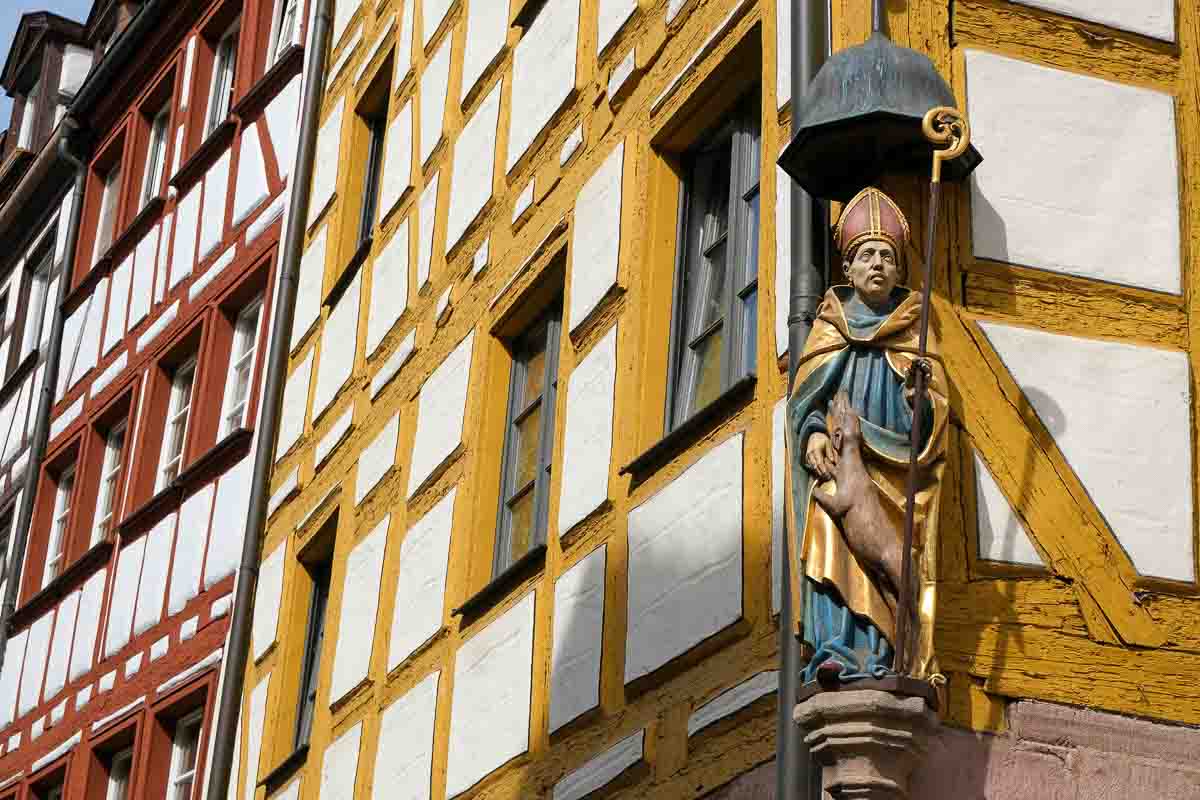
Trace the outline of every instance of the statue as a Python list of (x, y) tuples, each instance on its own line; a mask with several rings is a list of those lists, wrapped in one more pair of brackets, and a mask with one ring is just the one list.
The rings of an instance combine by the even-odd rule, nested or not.
[[(810, 658), (801, 676), (804, 682), (816, 680), (823, 685), (893, 675), (896, 666), (915, 678), (929, 678), (937, 672), (932, 645), (936, 584), (938, 502), (948, 415), (946, 376), (931, 336), (926, 359), (919, 356), (921, 294), (906, 287), (910, 230), (905, 216), (886, 193), (867, 187), (846, 205), (833, 235), (849, 285), (834, 286), (825, 294), (799, 364), (787, 408), (792, 524), (789, 545), (795, 579), (791, 588), (803, 611), (799, 623)], [(913, 547), (907, 554), (903, 546), (916, 370), (923, 372), (924, 395), (913, 514)], [(906, 558), (912, 558), (906, 665), (893, 665)]]

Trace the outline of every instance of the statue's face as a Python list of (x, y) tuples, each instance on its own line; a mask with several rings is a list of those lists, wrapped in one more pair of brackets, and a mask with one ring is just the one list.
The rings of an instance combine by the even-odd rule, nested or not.
[(852, 260), (844, 263), (844, 268), (852, 286), (863, 301), (871, 305), (881, 304), (888, 299), (892, 291), (899, 283), (903, 269), (893, 246), (884, 240), (871, 239), (864, 242), (857, 248)]

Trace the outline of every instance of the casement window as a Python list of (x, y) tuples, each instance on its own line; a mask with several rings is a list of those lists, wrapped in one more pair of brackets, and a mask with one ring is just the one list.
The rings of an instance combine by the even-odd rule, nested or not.
[(43, 588), (61, 574), (65, 565), (73, 492), (75, 484), (75, 466), (71, 465), (60, 472), (56, 484), (53, 510), (42, 584)]
[(685, 157), (680, 227), (682, 238), (678, 245), (671, 352), (671, 375), (669, 389), (668, 430), (674, 429), (717, 398), (735, 382), (753, 372), (756, 352), (760, 147), (759, 114), (756, 102), (741, 104), (726, 122), (705, 136)]
[(17, 143), (18, 147), (28, 150), (32, 149), (37, 117), (37, 96), (40, 89), (40, 82), (35, 81), (26, 94), (23, 106), (22, 118)]
[(106, 253), (112, 243), (115, 232), (122, 172), (121, 164), (115, 164), (104, 174), (102, 192), (93, 257), (93, 263)]
[(561, 308), (555, 308), (545, 314), (520, 336), (514, 344), (509, 394), (495, 553), (493, 561), (493, 576), (499, 575), (535, 547), (545, 542), (547, 525), (559, 348), (561, 325)]
[(196, 367), (196, 360), (194, 356), (176, 368), (171, 377), (171, 388), (156, 490), (161, 490), (171, 484), (181, 471), (188, 429)]
[(30, 271), (28, 301), (25, 311), (25, 322), (21, 348), (18, 357), (18, 363), (36, 348), (41, 340), (43, 325), (47, 318), (47, 305), (50, 301), (49, 294), (54, 253), (54, 236), (50, 235), (39, 253), (31, 259), (35, 266)]
[(161, 109), (151, 121), (145, 168), (139, 208), (143, 207), (160, 194), (164, 175), (167, 144), (167, 136), (170, 113), (169, 105)]
[(307, 568), (313, 583), (309, 607), (298, 702), (298, 710), (294, 743), (296, 749), (309, 744), (316, 707), (320, 661), (326, 626), (326, 611), (329, 599), (332, 561), (326, 560)]
[(203, 718), (202, 709), (180, 719), (176, 724), (173, 738), (171, 764), (167, 789), (167, 800), (192, 800)]
[(214, 49), (214, 58), (209, 102), (204, 130), (205, 139), (228, 118), (232, 103), (237, 55), (237, 43), (239, 32), (239, 23), (235, 22), (222, 36)]
[(276, 63), (286, 50), (294, 44), (299, 44), (300, 29), (299, 18), (299, 0), (277, 0), (273, 24), (270, 56), (268, 60), (268, 67)]
[(114, 754), (111, 759), (109, 766), (107, 786), (105, 800), (129, 800), (132, 772), (133, 752), (132, 748), (127, 748)]
[(126, 423), (121, 423), (111, 428), (106, 437), (105, 446), (96, 511), (96, 518), (90, 544), (94, 545), (106, 538), (112, 530), (118, 509), (126, 436)]
[(235, 324), (228, 379), (225, 391), (224, 410), (222, 414), (221, 436), (225, 436), (240, 428), (244, 427), (256, 358), (263, 306), (263, 297), (259, 296), (245, 307), (238, 315)]
[(378, 210), (378, 204), (386, 129), (386, 114), (374, 114), (364, 118), (369, 136), (369, 145), (365, 167), (362, 204), (358, 235), (358, 241), (360, 245), (371, 237)]
[(61, 779), (45, 788), (35, 793), (36, 800), (62, 800), (64, 795), (64, 781)]

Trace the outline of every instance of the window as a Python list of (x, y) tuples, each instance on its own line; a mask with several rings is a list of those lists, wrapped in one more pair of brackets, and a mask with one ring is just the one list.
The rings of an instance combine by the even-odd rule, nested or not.
[(7, 578), (7, 563), (12, 531), (15, 523), (16, 508), (15, 503), (0, 511), (0, 586)]
[(290, 46), (299, 43), (298, 0), (278, 0), (274, 24), (275, 28), (273, 34), (271, 54), (268, 60), (268, 66), (275, 63)]
[(173, 738), (171, 767), (168, 785), (168, 800), (191, 800), (196, 769), (203, 715), (203, 711), (199, 710), (178, 721)]
[(111, 531), (116, 516), (123, 462), (123, 454), (126, 436), (126, 425), (122, 423), (110, 430), (106, 438), (105, 447), (96, 512), (96, 518), (90, 545), (94, 545), (106, 538)]
[(255, 362), (262, 307), (261, 295), (239, 312), (235, 325), (228, 380), (225, 393), (225, 410), (222, 416), (221, 436), (225, 436), (244, 426)]
[(169, 120), (169, 104), (156, 114), (151, 123), (144, 176), (140, 202), (140, 207), (144, 207), (160, 193), (165, 165), (167, 131)]
[(685, 157), (680, 250), (675, 287), (675, 309), (672, 342), (672, 378), (669, 393), (668, 429), (674, 429), (753, 369), (756, 350), (760, 135), (757, 103), (742, 105), (727, 122), (711, 133)]
[(156, 491), (165, 488), (173, 482), (181, 470), (186, 440), (197, 360), (193, 357), (175, 369), (171, 379), (171, 391), (163, 443), (163, 447)]
[(64, 792), (64, 783), (61, 779), (37, 793), (37, 800), (62, 800)]
[(364, 177), (363, 198), (359, 228), (358, 241), (360, 245), (371, 237), (378, 207), (379, 190), (386, 130), (386, 114), (374, 114), (364, 118), (369, 135), (369, 146)]
[(301, 679), (295, 740), (296, 750), (309, 743), (315, 712), (321, 652), (325, 633), (325, 616), (329, 596), (331, 576), (331, 562), (327, 560), (309, 567), (309, 571), (312, 581), (312, 593), (309, 608)]
[(19, 359), (22, 359), (34, 350), (40, 342), (45, 315), (46, 307), (49, 301), (49, 291), (54, 252), (53, 235), (41, 251), (33, 260), (36, 265), (32, 271), (30, 278), (30, 286), (25, 321), (25, 327)]
[(132, 748), (127, 748), (113, 755), (110, 763), (106, 795), (105, 800), (128, 800), (131, 778), (133, 753)]
[(210, 97), (204, 132), (205, 139), (228, 117), (232, 101), (237, 54), (236, 52), (239, 27), (236, 21), (221, 38), (215, 47)]
[(122, 167), (118, 164), (110, 168), (103, 178), (103, 185), (100, 210), (97, 225), (97, 230), (93, 258), (93, 263), (104, 255), (112, 243), (115, 231), (119, 192), (122, 174)]
[(493, 563), (493, 576), (498, 575), (539, 544), (545, 541), (548, 512), (548, 500), (553, 440), (561, 309), (555, 308), (545, 315), (520, 336), (513, 348), (513, 363), (510, 383), (496, 548)]
[(21, 124), (18, 139), (18, 147), (28, 150), (32, 148), (37, 114), (37, 97), (40, 87), (40, 82), (36, 81), (25, 94)]
[(67, 540), (75, 478), (75, 470), (73, 465), (60, 472), (55, 491), (54, 507), (42, 585), (46, 586), (62, 573), (66, 556)]

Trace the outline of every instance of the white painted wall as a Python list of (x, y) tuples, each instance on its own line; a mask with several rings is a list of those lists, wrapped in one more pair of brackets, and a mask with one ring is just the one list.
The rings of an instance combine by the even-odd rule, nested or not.
[(495, 61), (504, 49), (508, 28), (508, 8), (506, 4), (479, 0), (472, 0), (468, 5), (467, 14), (463, 78), (460, 99), (465, 99), (491, 63)]
[(462, 440), (465, 408), (470, 371), (473, 336), (472, 332), (466, 336), (449, 356), (441, 363), (424, 383), (419, 393), (417, 427), (410, 470), (409, 491), (410, 498), (443, 461), (450, 456)]
[(322, 768), (319, 798), (323, 800), (355, 800), (354, 790), (356, 778), (362, 726), (360, 721), (337, 739), (325, 750)]
[(235, 187), (232, 225), (236, 226), (270, 196), (266, 172), (266, 161), (259, 135), (260, 122), (244, 126), (240, 144), (238, 168)]
[(202, 260), (210, 254), (221, 241), (224, 230), (230, 176), (231, 150), (227, 150), (209, 169), (204, 178), (204, 188), (203, 211), (201, 217), (197, 259)]
[(1112, 341), (1085, 339), (991, 322), (979, 323), (996, 350), (1141, 574), (1187, 581), (1194, 580), (1190, 386), (1190, 371), (1186, 354)]
[(562, 484), (558, 517), (558, 530), (560, 537), (607, 500), (612, 447), (618, 327), (614, 325), (569, 376), (566, 388), (566, 416), (562, 463)]
[(554, 731), (586, 712), (598, 706), (602, 649), (606, 555), (606, 545), (601, 545), (563, 573), (555, 582), (550, 690), (550, 732)]
[(978, 558), (994, 561), (1032, 565), (1042, 565), (1043, 561), (1032, 543), (1022, 520), (1015, 513), (982, 458), (975, 451), (974, 456), (978, 534)]
[[(90, 577), (82, 588), (79, 612), (77, 620), (67, 681), (73, 681), (81, 676), (91, 668), (95, 652), (107, 573), (106, 567)], [(0, 727), (2, 727), (3, 697), (0, 693)], [(12, 647), (11, 640), (8, 647)]]
[(146, 536), (147, 541), (134, 620), (133, 635), (136, 636), (148, 630), (162, 618), (176, 524), (178, 514), (174, 513), (159, 521)]
[(782, 561), (785, 556), (786, 528), (785, 509), (787, 488), (786, 477), (786, 397), (777, 402), (772, 411), (772, 443), (771, 458), (772, 470), (771, 474), (772, 498), (771, 512), (772, 528), (770, 573), (771, 587), (772, 613), (779, 613), (781, 609), (782, 591)]
[(416, 0), (403, 0), (403, 8), (396, 49), (394, 86), (398, 89), (412, 69), (413, 65), (411, 56), (414, 33), (414, 11), (416, 4)]
[(567, 99), (575, 87), (577, 45), (580, 13), (579, 0), (550, 0), (539, 12), (515, 48), (512, 75), (512, 120), (508, 146), (507, 171), (513, 167)]
[(401, 544), (399, 572), (391, 627), (388, 663), (389, 672), (410, 656), (441, 629), (445, 615), (445, 594), (451, 532), (456, 488), (452, 490), (408, 530)]
[(0, 675), (0, 728), (7, 726), (13, 719), (21, 675), (26, 649), (28, 634), (27, 630), (14, 634), (7, 643), (5, 660)]
[[(254, 800), (260, 766), (261, 750), (266, 718), (266, 709), (272, 675), (269, 674), (255, 686), (251, 694), (247, 724), (250, 735), (246, 737), (247, 745), (247, 760), (241, 776), (242, 784), (245, 790), (244, 800)], [(231, 793), (235, 796), (240, 792), (236, 791)]]
[(217, 485), (212, 518), (210, 542), (206, 558), (204, 582), (205, 591), (235, 571), (240, 556), (248, 506), (253, 457), (250, 453), (219, 478)]
[(198, 595), (205, 548), (207, 542), (215, 489), (215, 484), (210, 484), (188, 498), (181, 505), (176, 535), (176, 548), (169, 589), (168, 614), (173, 615), (182, 611), (185, 605)]
[(424, 165), (442, 137), (452, 50), (452, 37), (446, 37), (442, 41), (437, 50), (430, 58), (421, 74), (419, 102), (420, 138), (420, 164)]
[(29, 629), (26, 651), (26, 655), (18, 699), (17, 716), (23, 716), (34, 708), (39, 702), (44, 678), (50, 640), (55, 613), (54, 608), (36, 620)]
[(742, 617), (742, 437), (740, 433), (719, 444), (662, 489), (629, 514), (628, 621), (624, 676), (626, 683), (650, 673)]
[[(343, 94), (319, 129), (310, 195), (309, 225), (319, 217), (331, 201), (336, 190), (337, 173), (340, 160), (340, 148), (342, 123), (345, 110), (345, 96)], [(349, 0), (339, 0), (339, 6), (345, 5)]]
[(645, 729), (640, 729), (634, 734), (618, 742), (564, 777), (555, 784), (552, 795), (553, 800), (584, 800), (615, 779), (626, 770), (643, 760)]
[(324, 272), (327, 251), (329, 226), (325, 224), (312, 239), (301, 259), (297, 284), (297, 297), (294, 311), (291, 344), (292, 348), (320, 317)]
[(259, 660), (276, 640), (280, 606), (282, 601), (282, 594), (286, 545), (282, 543), (261, 561), (257, 579), (252, 627), (252, 656), (254, 661)]
[(434, 36), (452, 4), (452, 0), (423, 0), (422, 13), (422, 43), (427, 46)]
[[(155, 225), (153, 229), (143, 237), (136, 247), (132, 268), (130, 304), (126, 330), (131, 330), (147, 316), (152, 300), (153, 284), (155, 277), (160, 225)], [(161, 280), (166, 279), (165, 274)]]
[(265, 109), (263, 117), (266, 123), (266, 130), (276, 157), (276, 165), (281, 179), (286, 180), (295, 164), (298, 136), (302, 78), (297, 74), (270, 102)]
[(191, 273), (196, 256), (196, 247), (202, 189), (202, 183), (198, 183), (189, 190), (177, 204), (175, 216), (174, 237), (172, 241), (170, 271), (168, 286), (173, 288)]
[(416, 287), (419, 292), (428, 284), (431, 267), (436, 206), (441, 172), (437, 172), (429, 180), (420, 197), (418, 215), (418, 255), (416, 275)]
[(310, 349), (304, 359), (288, 379), (285, 384), (276, 454), (277, 458), (283, 456), (299, 439), (303, 432), (308, 400), (308, 396), (315, 350)]
[(778, 691), (779, 675), (778, 671), (768, 670), (759, 673), (731, 688), (699, 707), (688, 718), (688, 737), (693, 736), (704, 728), (739, 711), (764, 696)]
[(373, 796), (374, 800), (392, 800), (399, 797), (408, 800), (430, 800), (435, 715), (440, 672), (433, 672), (382, 712), (375, 770)]
[(313, 404), (313, 420), (317, 419), (332, 401), (351, 376), (354, 366), (360, 306), (361, 286), (361, 273), (357, 273), (331, 311), (322, 332), (321, 351), (318, 362)]
[(1167, 41), (1175, 41), (1175, 0), (1140, 0), (1133, 2), (1126, 0), (1016, 0), (1025, 5), (1035, 7)]
[(314, 448), (314, 469), (319, 470), (341, 443), (343, 438), (352, 426), (354, 407), (350, 404), (342, 414), (326, 431), (317, 442)]
[(410, 254), (409, 220), (406, 216), (397, 227), (393, 236), (376, 257), (371, 268), (372, 277), (368, 316), (366, 343), (367, 357), (372, 356), (408, 306), (408, 293)]
[(384, 517), (372, 531), (355, 545), (348, 556), (342, 596), (330, 692), (330, 702), (334, 704), (367, 677), (373, 647), (383, 562), (390, 517)]
[(576, 204), (572, 234), (572, 250), (569, 283), (570, 306), (569, 321), (571, 330), (575, 330), (595, 308), (610, 288), (616, 286), (621, 234), (622, 184), (624, 160), (624, 144), (623, 140), (614, 149), (582, 188)]
[(81, 594), (81, 590), (77, 590), (66, 596), (58, 606), (55, 627), (48, 657), (44, 693), (47, 700), (53, 697), (65, 686), (71, 652), (71, 646), (75, 629)]
[(142, 537), (120, 550), (111, 594), (111, 598), (106, 625), (107, 630), (104, 657), (112, 657), (129, 641), (134, 614), (138, 585), (147, 537)]
[(453, 248), (492, 196), (494, 166), (501, 94), (501, 84), (497, 83), (481, 103), (458, 137), (455, 148), (446, 243), (447, 252)]
[(111, 278), (110, 289), (111, 302), (109, 304), (108, 314), (104, 329), (104, 337), (101, 352), (106, 355), (120, 342), (126, 331), (126, 322), (129, 305), (129, 295), (132, 275), (133, 255), (129, 253), (113, 271)]
[(637, 0), (599, 0), (598, 45), (597, 53), (602, 53), (620, 30), (631, 17), (637, 9)]
[(531, 591), (515, 605), (462, 645), (457, 653), (449, 739), (446, 795), (450, 799), (464, 792), (492, 771), (528, 749), (535, 600)]
[(413, 103), (407, 99), (399, 113), (389, 124), (385, 140), (384, 161), (381, 182), (380, 219), (386, 218), (402, 197), (404, 192), (413, 185), (412, 173), (413, 117)]
[(775, 265), (775, 291), (776, 297), (775, 320), (775, 341), (777, 355), (782, 356), (789, 348), (788, 325), (788, 318), (790, 310), (791, 272), (790, 214), (791, 194), (790, 179), (782, 169), (775, 167), (776, 215), (775, 240), (776, 244)]
[(394, 466), (398, 446), (399, 424), (399, 413), (389, 419), (383, 428), (361, 452), (358, 462), (355, 484), (355, 505), (359, 504), (367, 495)]

